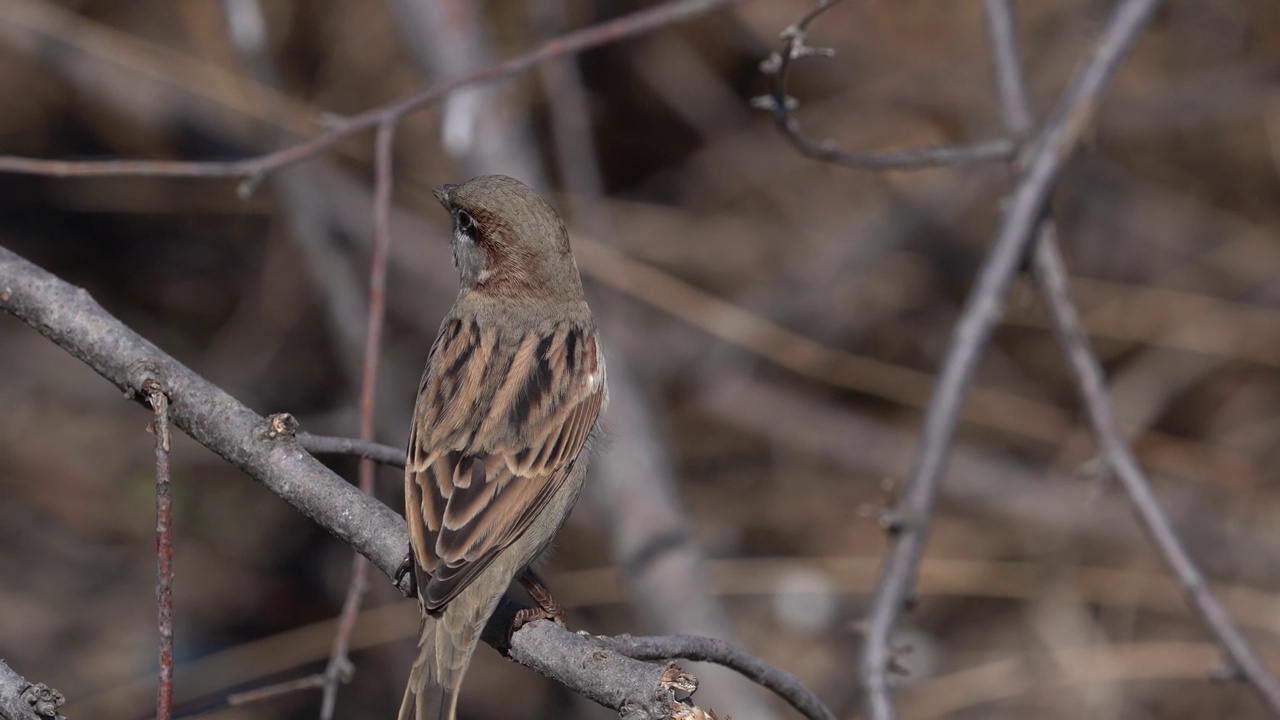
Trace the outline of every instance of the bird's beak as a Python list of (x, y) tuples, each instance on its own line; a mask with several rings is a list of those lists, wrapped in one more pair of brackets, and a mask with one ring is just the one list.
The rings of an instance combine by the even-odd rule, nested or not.
[(434, 189), (434, 193), (439, 202), (448, 210), (452, 209), (454, 194), (459, 186), (455, 184), (445, 184)]

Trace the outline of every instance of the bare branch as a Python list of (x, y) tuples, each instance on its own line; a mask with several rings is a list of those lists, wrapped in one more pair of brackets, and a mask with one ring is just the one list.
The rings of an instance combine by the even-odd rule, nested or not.
[[(600, 704), (620, 711), (626, 707), (625, 716), (665, 720), (672, 709), (672, 690), (662, 681), (668, 667), (631, 658), (586, 635), (566, 631), (553, 622), (539, 620), (524, 626), (510, 639), (511, 647), (506, 646), (509, 629), (517, 611), (522, 606), (504, 597), (481, 636), (483, 640), (522, 664), (564, 685), (571, 690)], [(565, 673), (564, 668), (580, 668), (575, 673)]]
[(1025, 89), (1024, 77), (1016, 39), (1016, 18), (1011, 0), (984, 0), (984, 14), (988, 37), (992, 50), (992, 59), (1000, 108), (1005, 128), (1019, 138), (1023, 138), (1033, 129), (1034, 117)]
[(275, 684), (229, 695), (226, 699), (226, 706), (233, 706), (246, 705), (270, 700), (296, 692), (315, 689), (323, 688), (325, 683), (324, 673), (317, 673), (303, 677), (280, 682)]
[(113, 176), (123, 175), (216, 178), (245, 178), (248, 184), (241, 187), (248, 191), (269, 172), (313, 157), (344, 139), (399, 120), (438, 102), (460, 88), (494, 82), (528, 70), (550, 59), (573, 54), (690, 19), (727, 5), (735, 0), (676, 0), (570, 33), (546, 43), (536, 49), (420, 91), (394, 102), (373, 108), (354, 116), (328, 123), (326, 132), (316, 137), (265, 155), (229, 161), (98, 160), (86, 161), (48, 160), (0, 155), (0, 172), (68, 177)]
[(835, 720), (836, 716), (819, 698), (801, 684), (795, 676), (755, 657), (736, 645), (722, 639), (683, 635), (636, 637), (626, 636), (601, 639), (608, 645), (633, 658), (641, 660), (660, 660), (683, 659), (718, 664), (731, 669), (773, 692), (810, 720)]
[(370, 459), (378, 463), (395, 467), (403, 468), (406, 462), (405, 451), (386, 445), (352, 438), (316, 435), (306, 432), (298, 432), (295, 437), (299, 445), (313, 455), (346, 455)]
[(808, 25), (841, 0), (821, 0), (818, 4), (782, 33), (785, 48), (779, 53), (775, 53), (762, 64), (762, 70), (772, 78), (770, 94), (755, 99), (754, 105), (772, 113), (778, 130), (802, 155), (851, 167), (874, 170), (903, 169), (921, 169), (977, 162), (1006, 160), (1014, 156), (1016, 145), (1011, 139), (1000, 139), (969, 144), (934, 146), (916, 149), (873, 152), (854, 152), (842, 150), (831, 140), (815, 141), (804, 135), (794, 114), (798, 102), (786, 93), (792, 64), (797, 60), (808, 57), (834, 55), (833, 50), (806, 45)]
[(152, 377), (143, 381), (142, 386), (146, 401), (155, 414), (151, 430), (155, 437), (157, 519), (157, 590), (159, 649), (156, 720), (168, 720), (172, 717), (173, 697), (174, 642), (173, 629), (173, 589), (172, 502), (170, 462), (170, 433), (168, 412), (169, 402), (161, 384)]
[(1093, 435), (1107, 465), (1124, 489), (1142, 525), (1178, 580), (1185, 599), (1225, 651), (1232, 666), (1231, 671), (1247, 680), (1273, 715), (1280, 716), (1280, 685), (1246, 640), (1227, 612), (1214, 595), (1172, 527), (1128, 445), (1110, 402), (1102, 369), (1083, 329), (1069, 293), (1069, 285), (1052, 223), (1044, 223), (1037, 243), (1034, 260), (1034, 271), (1052, 316), (1055, 332), (1063, 348), (1077, 393), (1085, 410)]
[[(546, 175), (533, 130), (527, 101), (514, 85), (469, 88), (445, 98), (440, 111), (440, 144), (443, 151), (460, 163), (459, 170), (467, 176), (500, 173), (519, 178), (536, 189), (546, 188)], [(402, 45), (426, 77), (434, 81), (494, 63), (499, 44), (487, 22), (485, 4), (442, 0), (391, 0), (387, 4)], [(540, 38), (556, 37), (564, 33), (563, 29)]]
[(163, 352), (105, 311), (86, 291), (70, 285), (6, 249), (0, 248), (0, 307), (37, 329), (136, 400), (142, 391), (132, 368), (148, 366), (156, 380), (162, 383), (170, 399), (170, 420), (189, 435), (253, 477), (370, 559), (389, 576), (399, 564), (407, 540), (402, 519), (395, 512), (348, 484), (305, 452), (293, 439), (297, 421), (285, 413), (265, 419)]
[(859, 673), (864, 687), (864, 715), (871, 720), (890, 720), (895, 714), (887, 684), (891, 661), (890, 634), (899, 613), (909, 598), (928, 534), (934, 502), (948, 462), (966, 391), (1001, 313), (1000, 308), (1009, 285), (1032, 240), (1046, 201), (1061, 170), (1096, 111), (1100, 98), (1120, 62), (1154, 12), (1158, 0), (1126, 0), (1115, 10), (1089, 60), (1073, 79), (1053, 116), (1019, 164), (1026, 169), (1010, 196), (1002, 222), (951, 339), (923, 423), (921, 442), (901, 499), (893, 512), (897, 522), (869, 611)]
[[(1060, 253), (1055, 221), (1047, 216), (1040, 225), (1033, 263), (1033, 273), (1050, 311), (1054, 328), (1068, 365), (1074, 386), (1087, 415), (1091, 431), (1108, 467), (1124, 488), (1137, 517), (1183, 588), (1183, 596), (1224, 650), (1241, 677), (1248, 681), (1272, 713), (1280, 717), (1280, 683), (1262, 662), (1211, 590), (1172, 528), (1126, 440), (1107, 391), (1104, 374), (1082, 326), (1070, 296), (1068, 276)], [(985, 11), (993, 52), (1002, 111), (1007, 128), (1022, 134), (1033, 121), (1018, 59), (1012, 0), (985, 0)]]

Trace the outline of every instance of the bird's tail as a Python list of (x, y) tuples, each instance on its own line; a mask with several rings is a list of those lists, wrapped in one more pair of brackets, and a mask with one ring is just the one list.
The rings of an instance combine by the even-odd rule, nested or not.
[[(456, 716), (458, 690), (461, 683), (462, 672), (450, 672), (449, 668), (456, 664), (448, 661), (457, 659), (455, 649), (443, 627), (444, 616), (431, 616), (424, 613), (420, 629), (418, 648), (397, 720), (455, 720)], [(465, 659), (462, 665), (465, 670)]]
[[(456, 720), (459, 690), (484, 626), (501, 596), (501, 588), (497, 591), (496, 598), (486, 582), (477, 582), (465, 590), (442, 612), (434, 615), (423, 613), (417, 653), (397, 720)], [(479, 602), (473, 602), (472, 593)]]

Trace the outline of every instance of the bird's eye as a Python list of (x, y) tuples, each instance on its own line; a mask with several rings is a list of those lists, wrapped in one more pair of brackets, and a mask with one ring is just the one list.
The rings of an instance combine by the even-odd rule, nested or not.
[(476, 226), (473, 217), (465, 211), (458, 210), (455, 220), (455, 229), (457, 233), (464, 235), (469, 238), (474, 239)]

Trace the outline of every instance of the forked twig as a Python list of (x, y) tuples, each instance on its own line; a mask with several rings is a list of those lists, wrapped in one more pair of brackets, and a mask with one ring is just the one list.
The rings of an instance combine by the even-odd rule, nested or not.
[(921, 169), (978, 162), (1007, 160), (1015, 155), (1017, 144), (1010, 139), (999, 139), (968, 144), (933, 146), (915, 149), (860, 152), (842, 150), (831, 140), (815, 141), (804, 135), (794, 114), (799, 102), (786, 93), (792, 64), (802, 58), (834, 55), (834, 50), (810, 46), (806, 43), (809, 24), (842, 0), (822, 0), (795, 23), (781, 33), (785, 46), (762, 63), (761, 70), (772, 79), (770, 93), (753, 100), (753, 106), (772, 112), (777, 129), (800, 152), (809, 157), (855, 168), (878, 170), (901, 169)]
[[(1156, 499), (1124, 435), (1110, 399), (1101, 365), (1089, 342), (1072, 299), (1053, 218), (1046, 216), (1040, 225), (1033, 261), (1033, 274), (1050, 311), (1053, 327), (1068, 365), (1072, 383), (1086, 412), (1088, 424), (1108, 468), (1119, 480), (1139, 520), (1182, 587), (1186, 601), (1217, 640), (1240, 675), (1249, 682), (1272, 713), (1280, 717), (1280, 685), (1255, 652), (1211, 590), (1173, 530), (1172, 525)], [(984, 0), (1002, 114), (1006, 125), (1012, 132), (1023, 133), (1034, 121), (1023, 80), (1014, 31), (1014, 12), (1011, 0)]]
[(887, 682), (891, 661), (890, 638), (896, 618), (910, 597), (916, 573), (927, 539), (937, 490), (945, 472), (966, 391), (1001, 313), (1000, 307), (1013, 278), (1030, 245), (1047, 200), (1060, 172), (1094, 115), (1101, 96), (1119, 63), (1155, 10), (1159, 0), (1124, 0), (1112, 15), (1092, 55), (1073, 78), (1051, 119), (1043, 127), (1019, 164), (1026, 169), (1009, 196), (1002, 220), (951, 338), (924, 419), (920, 444), (900, 501), (893, 511), (898, 531), (892, 535), (868, 616), (859, 672), (864, 692), (864, 713), (869, 720), (888, 720), (895, 716)]
[[(1280, 687), (1211, 592), (1174, 533), (1127, 445), (1106, 395), (1102, 372), (1071, 303), (1051, 219), (1041, 217), (1050, 189), (1081, 133), (1092, 122), (1101, 94), (1118, 64), (1154, 12), (1158, 0), (1127, 0), (1116, 9), (1090, 60), (1075, 77), (1050, 121), (1018, 158), (1017, 169), (1023, 170), (992, 248), (953, 337), (926, 415), (922, 440), (904, 497), (892, 514), (894, 533), (868, 617), (861, 669), (866, 716), (880, 720), (895, 717), (886, 678), (892, 660), (888, 641), (896, 616), (909, 597), (927, 535), (937, 488), (942, 480), (963, 398), (982, 349), (986, 346), (1020, 256), (1039, 233), (1034, 266), (1070, 366), (1074, 382), (1106, 460), (1123, 483), (1142, 522), (1185, 590), (1189, 603), (1272, 712), (1280, 715)], [(1006, 129), (1018, 138), (1032, 130), (1034, 120), (1023, 83), (1014, 32), (1013, 10), (1008, 0), (985, 0), (987, 28), (991, 42), (999, 101)], [(874, 164), (850, 162), (812, 152), (789, 119), (790, 104), (779, 90), (785, 81), (785, 72), (774, 72), (779, 130), (806, 154), (856, 167), (879, 168)], [(793, 47), (803, 48), (803, 34), (808, 22), (835, 3), (824, 0), (783, 35), (789, 48), (775, 69), (784, 71), (790, 59), (815, 53), (793, 53)]]

